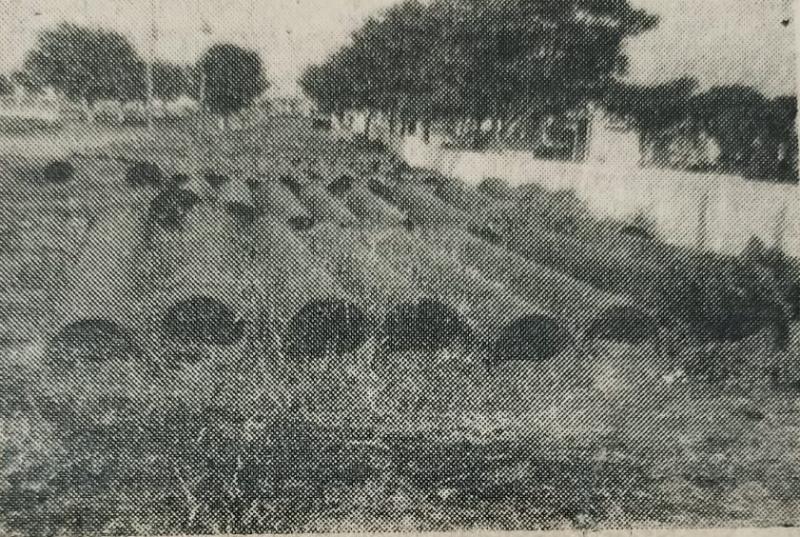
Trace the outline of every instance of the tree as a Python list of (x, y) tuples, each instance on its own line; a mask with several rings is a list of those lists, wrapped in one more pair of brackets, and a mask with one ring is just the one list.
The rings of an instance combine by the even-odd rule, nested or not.
[(153, 68), (153, 85), (154, 95), (158, 98), (164, 100), (171, 100), (183, 95), (191, 95), (193, 92), (193, 74), (188, 66), (169, 63), (167, 62), (159, 61), (154, 63)]
[(624, 117), (632, 118), (641, 132), (645, 141), (652, 139), (667, 130), (689, 120), (692, 100), (698, 86), (697, 81), (691, 78), (680, 78), (662, 84), (645, 86), (621, 83), (615, 83), (610, 86), (605, 96), (604, 103), (608, 110)]
[(218, 44), (210, 48), (201, 59), (200, 64), (205, 84), (204, 103), (211, 112), (227, 117), (250, 105), (260, 94), (268, 88), (269, 84), (265, 76), (261, 60), (257, 53), (231, 44)]
[(351, 43), (328, 58), (323, 64), (310, 68), (300, 81), (304, 89), (323, 109), (357, 108), (387, 112), (392, 119), (398, 113), (413, 126), (421, 118), (424, 127), (432, 121), (440, 119), (466, 119), (476, 126), (490, 119), (494, 129), (500, 130), (515, 114), (539, 110), (541, 115), (557, 113), (602, 96), (614, 77), (623, 74), (627, 63), (623, 49), (624, 40), (655, 26), (657, 18), (632, 7), (628, 0), (434, 0), (429, 2), (407, 0), (372, 18), (353, 34)]
[(63, 23), (54, 28), (42, 31), (38, 36), (35, 47), (26, 55), (24, 64), (25, 70), (37, 84), (51, 86), (71, 99), (83, 102), (87, 110), (87, 118), (91, 119), (90, 108), (99, 99), (124, 99), (141, 94), (141, 63), (134, 48), (126, 38), (116, 32)]

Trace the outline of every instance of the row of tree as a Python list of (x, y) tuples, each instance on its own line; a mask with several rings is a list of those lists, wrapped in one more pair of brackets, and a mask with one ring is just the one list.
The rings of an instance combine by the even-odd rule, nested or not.
[[(623, 83), (628, 63), (624, 42), (657, 26), (658, 18), (632, 6), (629, 0), (453, 0), (407, 0), (385, 11), (381, 16), (370, 18), (352, 35), (351, 42), (319, 64), (308, 67), (299, 80), (303, 89), (324, 112), (339, 113), (349, 109), (368, 111), (367, 128), (373, 111), (387, 115), (392, 129), (404, 131), (421, 123), (426, 135), (432, 123), (472, 124), (475, 142), (502, 139), (506, 130), (523, 119), (532, 125), (582, 109), (590, 102), (599, 102), (635, 123), (642, 130), (645, 143), (679, 133), (690, 136), (702, 131), (716, 138), (721, 148), (720, 163), (724, 168), (753, 175), (796, 180), (796, 137), (794, 133), (795, 97), (768, 100), (751, 88), (731, 86), (698, 93), (696, 81), (684, 79), (661, 85), (645, 87)], [(488, 123), (492, 126), (488, 134), (476, 127)]]
[(721, 170), (757, 178), (794, 182), (798, 181), (798, 141), (796, 128), (797, 100), (795, 96), (784, 96), (768, 99), (753, 88), (739, 85), (719, 86), (700, 93), (696, 80), (684, 78), (660, 85), (640, 86), (617, 83), (611, 87), (603, 99), (606, 107), (618, 114), (632, 119), (640, 131), (643, 143), (656, 146), (677, 136), (692, 139), (702, 134), (708, 135), (718, 144), (720, 153), (716, 167)]
[(330, 56), (324, 63), (309, 67), (300, 79), (302, 87), (323, 109), (335, 112), (350, 108), (379, 110), (394, 118), (427, 124), (439, 119), (468, 118), (479, 124), (493, 118), (500, 127), (519, 114), (548, 114), (569, 109), (601, 96), (613, 78), (624, 73), (627, 61), (623, 49), (624, 40), (654, 27), (658, 21), (655, 17), (632, 7), (627, 0), (434, 0), (430, 2), (408, 0), (389, 9), (379, 18), (371, 18), (353, 34), (351, 43)]
[[(45, 87), (51, 87), (66, 98), (90, 107), (97, 101), (111, 99), (123, 101), (143, 100), (147, 93), (147, 64), (127, 38), (116, 32), (64, 23), (39, 33), (35, 46), (26, 54), (23, 69), (0, 81), (0, 93), (9, 93), (15, 84), (33, 92)], [(210, 111), (225, 115), (235, 112), (248, 105), (269, 86), (259, 55), (253, 51), (229, 44), (218, 44), (209, 48), (195, 65), (179, 65), (156, 60), (152, 64), (152, 91), (155, 98), (169, 101), (183, 94), (201, 100)]]

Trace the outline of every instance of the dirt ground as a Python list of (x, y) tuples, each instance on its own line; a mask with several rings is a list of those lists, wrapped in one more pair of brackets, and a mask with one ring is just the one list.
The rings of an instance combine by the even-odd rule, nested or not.
[[(144, 362), (113, 362), (60, 369), (44, 362), (44, 341), (6, 342), (0, 356), (0, 533), (10, 535), (159, 534), (468, 529), (623, 528), (646, 526), (795, 526), (800, 524), (800, 399), (797, 392), (779, 390), (772, 385), (765, 364), (778, 359), (797, 362), (799, 338), (795, 327), (792, 349), (779, 358), (767, 352), (760, 335), (735, 346), (746, 374), (730, 382), (713, 384), (686, 377), (679, 361), (656, 352), (651, 345), (604, 344), (545, 363), (514, 363), (487, 370), (480, 357), (469, 353), (408, 354), (375, 359), (373, 340), (355, 355), (296, 365), (275, 352), (244, 345), (212, 351), (200, 362), (172, 367), (166, 353)], [(305, 133), (273, 129), (274, 140), (251, 141), (300, 148), (294, 142), (310, 139)], [(109, 138), (127, 147), (142, 143), (138, 137)]]

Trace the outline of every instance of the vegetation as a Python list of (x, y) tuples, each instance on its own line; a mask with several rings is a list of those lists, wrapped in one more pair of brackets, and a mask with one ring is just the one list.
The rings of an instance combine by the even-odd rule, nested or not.
[(234, 45), (227, 44), (213, 45), (204, 55), (199, 63), (199, 69), (203, 72), (204, 82), (204, 104), (212, 112), (226, 117), (239, 111), (253, 102), (269, 85), (265, 77), (261, 60), (256, 52), (250, 51)]
[(437, 0), (428, 4), (409, 0), (387, 10), (383, 16), (370, 18), (352, 37), (352, 44), (338, 51), (321, 64), (310, 67), (301, 78), (301, 85), (323, 110), (338, 113), (350, 108), (383, 112), (404, 131), (421, 121), (426, 132), (434, 120), (471, 119), (478, 125), (490, 118), (495, 128), (508, 123), (518, 114), (564, 110), (601, 95), (614, 76), (624, 73), (626, 62), (623, 47), (624, 40), (654, 27), (658, 21), (655, 17), (632, 7), (628, 1), (598, 2), (582, 0), (521, 2), (510, 0), (495, 2), (476, 0)]
[(797, 101), (795, 96), (784, 96), (768, 99), (752, 88), (738, 85), (714, 87), (704, 92), (696, 92), (697, 82), (691, 79), (680, 79), (666, 84), (644, 87), (622, 84), (612, 85), (604, 101), (610, 110), (633, 119), (642, 132), (644, 144), (669, 143), (676, 136), (696, 137), (701, 133), (709, 135), (719, 144), (720, 151), (718, 169), (751, 177), (792, 182), (798, 181), (797, 138), (795, 120), (797, 113)]
[[(551, 275), (537, 273), (522, 257), (483, 243), (465, 231), (374, 229), (363, 236), (376, 238), (348, 246), (362, 231), (329, 226), (296, 234), (271, 213), (233, 238), (217, 213), (205, 212), (183, 245), (171, 234), (159, 252), (176, 251), (176, 262), (191, 266), (148, 279), (144, 290), (124, 297), (129, 310), (148, 327), (129, 334), (144, 343), (141, 356), (92, 363), (90, 346), (80, 367), (50, 368), (40, 345), (8, 345), (0, 351), (0, 533), (25, 535), (387, 531), (491, 529), (628, 528), (643, 525), (692, 526), (797, 524), (798, 490), (791, 477), (798, 465), (796, 391), (798, 368), (797, 326), (788, 349), (771, 351), (762, 333), (725, 347), (694, 346), (675, 336), (671, 352), (655, 353), (652, 343), (576, 342), (580, 352), (563, 352), (545, 361), (483, 364), (478, 353), (453, 349), (380, 355), (373, 340), (355, 352), (296, 363), (285, 355), (287, 326), (307, 302), (356, 296), (340, 274), (321, 265), (318, 257), (376, 255), (363, 273), (351, 273), (374, 285), (375, 294), (394, 280), (369, 276), (368, 267), (388, 265), (459, 315), (450, 322), (528, 314), (526, 321), (495, 332), (502, 338), (557, 352), (568, 340), (564, 331), (551, 340), (515, 337), (554, 321), (539, 317), (499, 284), (499, 266), (508, 267), (519, 288), (541, 287), (540, 299), (569, 306), (585, 300), (570, 290), (591, 288), (558, 276), (560, 260), (582, 256), (588, 222), (575, 216), (573, 240), (559, 243)], [(237, 300), (221, 313), (246, 336), (235, 346), (196, 345), (191, 360), (181, 360), (155, 336), (168, 307), (152, 308), (165, 293), (170, 304), (195, 296), (211, 297), (213, 289), (235, 279)], [(264, 148), (295, 153), (297, 140), (319, 160), (319, 168), (359, 155), (351, 147), (309, 134), (310, 129), (265, 125)], [(65, 215), (41, 210), (32, 231), (8, 212), (10, 257), (43, 253), (42, 245), (64, 247)], [(135, 153), (145, 160), (186, 145), (169, 132)], [(250, 151), (236, 132), (226, 131), (213, 146), (229, 159)], [(748, 275), (760, 265), (792, 272), (770, 252), (750, 252)], [(96, 246), (86, 252), (75, 276), (109, 262), (93, 252), (109, 250)], [(122, 344), (125, 340), (113, 325), (92, 326), (86, 332)], [(64, 192), (26, 183), (27, 192), (49, 201)], [(320, 323), (313, 314), (295, 319), (301, 336)], [(414, 323), (426, 323), (437, 306), (406, 316)], [(641, 255), (668, 257), (656, 239)], [(220, 313), (216, 303), (201, 299), (200, 315)], [(71, 187), (84, 183), (87, 166), (79, 162)], [(173, 287), (188, 275), (196, 279), (184, 295)], [(120, 245), (115, 224), (97, 233)], [(149, 256), (133, 256), (133, 265), (150, 271)], [(577, 276), (595, 281), (604, 264)], [(99, 290), (117, 306), (122, 295)], [(528, 243), (544, 238), (531, 226)], [(532, 214), (530, 224), (556, 209)], [(33, 266), (59, 265), (38, 257)], [(124, 184), (122, 165), (113, 180)], [(510, 351), (528, 354), (533, 349), (512, 347)], [(538, 199), (539, 204), (556, 203), (555, 197)], [(306, 248), (316, 234), (318, 249)], [(435, 243), (452, 244), (448, 254)], [(111, 284), (119, 272), (103, 278)]]

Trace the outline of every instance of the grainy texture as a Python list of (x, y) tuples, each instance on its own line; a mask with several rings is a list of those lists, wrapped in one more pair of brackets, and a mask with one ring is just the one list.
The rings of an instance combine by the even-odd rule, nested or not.
[(47, 0), (30, 7), (0, 2), (20, 65), (0, 65), (0, 535), (24, 536), (306, 533), (800, 526), (800, 241), (794, 65), (777, 66), (776, 58), (794, 58), (792, 2), (777, 0), (613, 0), (370, 0), (143, 2)]

